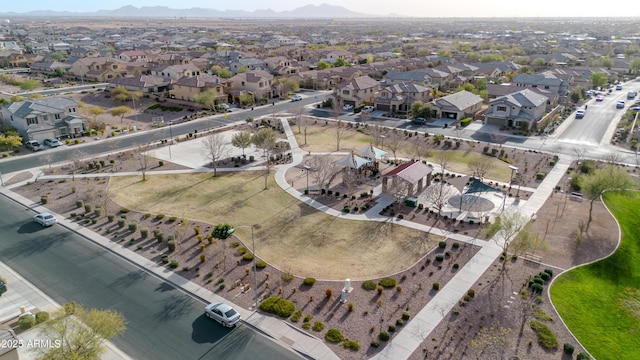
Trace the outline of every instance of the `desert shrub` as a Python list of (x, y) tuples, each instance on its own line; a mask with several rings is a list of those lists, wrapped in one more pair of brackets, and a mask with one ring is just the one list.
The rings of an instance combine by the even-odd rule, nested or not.
[(93, 209), (92, 205), (90, 204), (85, 204), (84, 207), (85, 213), (90, 213)]
[(378, 336), (378, 338), (382, 341), (388, 341), (390, 339), (390, 335), (389, 333), (385, 331), (381, 331)]
[(84, 207), (84, 203), (83, 200), (77, 200), (76, 203), (76, 207), (78, 208), (82, 208)]
[(577, 355), (576, 360), (589, 360), (591, 359), (589, 355), (587, 353), (583, 352), (582, 352)]
[(402, 314), (402, 319), (406, 321), (407, 320), (410, 318), (410, 313), (408, 311), (404, 311)]
[(323, 330), (325, 326), (321, 321), (317, 321), (313, 323), (312, 330), (319, 332)]
[(141, 238), (143, 238), (143, 239), (148, 237), (149, 233), (149, 229), (147, 228), (143, 228), (140, 230)]
[(387, 277), (383, 278), (379, 281), (379, 283), (380, 285), (386, 288), (392, 288), (396, 286), (397, 282), (395, 278)]
[(330, 299), (332, 296), (332, 290), (331, 288), (327, 288), (325, 291), (326, 298)]
[(391, 324), (393, 325), (389, 325), (388, 328), (388, 332), (392, 333), (396, 331), (396, 329), (395, 325)]
[(162, 263), (167, 264), (169, 262), (168, 255), (162, 255), (161, 259)]
[(439, 248), (443, 249), (446, 248), (446, 241), (440, 241), (438, 244)]
[(239, 248), (235, 251), (240, 255), (244, 255), (248, 250), (247, 248), (243, 247)]
[(244, 259), (242, 260), (248, 261), (252, 261), (254, 258), (254, 254), (252, 253), (248, 253), (244, 254), (242, 258)]
[(267, 264), (265, 261), (261, 260), (257, 260), (255, 266), (256, 264), (256, 268), (261, 269), (266, 268)]
[(130, 212), (130, 210), (126, 208), (121, 208), (120, 211), (120, 213), (126, 214), (126, 213)]
[(295, 305), (291, 302), (285, 299), (275, 296), (271, 296), (264, 300), (260, 305), (260, 310), (270, 313), (275, 314), (284, 318), (288, 318), (296, 310)]
[(240, 243), (239, 241), (234, 241), (230, 243), (230, 247), (236, 248), (237, 247), (241, 244)]
[(316, 279), (312, 277), (308, 277), (303, 280), (303, 284), (307, 286), (312, 286), (316, 281)]
[(173, 269), (177, 268), (178, 266), (179, 268), (179, 262), (176, 260), (171, 260), (169, 264), (169, 266)]
[(24, 330), (29, 329), (35, 325), (36, 321), (35, 317), (34, 316), (30, 314), (26, 314), (26, 315), (21, 316), (18, 321), (19, 328)]
[(458, 263), (454, 263), (453, 265), (453, 269), (459, 269), (459, 264)]
[(537, 283), (533, 283), (531, 286), (532, 291), (539, 293), (541, 293), (543, 290), (543, 286), (541, 284)]
[(540, 173), (536, 173), (536, 180), (543, 180), (546, 176), (546, 172), (538, 172)]
[(572, 355), (574, 353), (574, 349), (575, 350), (573, 345), (569, 343), (565, 343), (563, 347), (563, 349), (564, 353), (568, 355)]
[(360, 345), (358, 341), (352, 340), (347, 340), (343, 342), (342, 346), (348, 349), (352, 350), (357, 351), (360, 349)]
[(534, 276), (533, 282), (536, 283), (543, 285), (544, 284), (544, 280), (541, 277), (537, 276), (535, 278)]
[(50, 319), (50, 315), (48, 312), (44, 311), (39, 311), (35, 316), (35, 320), (36, 324), (39, 324), (47, 321)]
[(353, 302), (349, 302), (347, 305), (347, 308), (349, 312), (352, 312), (354, 309), (354, 304)]
[(539, 276), (545, 281), (546, 281), (550, 280), (551, 276), (547, 273), (545, 272), (541, 272)]
[(361, 286), (362, 286), (363, 289), (368, 290), (372, 290), (376, 289), (377, 285), (374, 281), (370, 280), (366, 280), (368, 281), (364, 281)]
[(436, 254), (435, 259), (437, 261), (443, 261), (444, 259), (444, 254)]
[(169, 253), (175, 251), (176, 247), (176, 243), (175, 240), (169, 240), (167, 243)]
[(206, 254), (200, 254), (200, 262), (205, 262), (206, 260)]
[(344, 337), (340, 330), (335, 328), (330, 328), (325, 335), (325, 339), (330, 342), (334, 343), (338, 343), (342, 341)]
[(108, 214), (107, 217), (108, 222), (113, 222), (114, 218), (115, 218), (114, 214)]
[(173, 216), (169, 217), (168, 221), (170, 222), (174, 222), (177, 221), (177, 217), (176, 216)]
[(471, 297), (472, 299), (475, 295), (475, 291), (473, 289), (469, 289), (471, 290), (468, 290), (467, 295)]
[(530, 321), (530, 327), (536, 332), (538, 341), (539, 344), (546, 349), (551, 350), (557, 349), (558, 345), (558, 341), (556, 336), (553, 332), (548, 326), (541, 322), (534, 320)]
[(120, 218), (119, 220), (118, 218), (118, 226), (119, 228), (123, 228), (125, 223), (125, 219)]
[(543, 272), (548, 274), (550, 278), (553, 276), (553, 270), (548, 268), (547, 268), (543, 270)]
[(158, 220), (160, 220), (164, 218), (166, 216), (163, 214), (158, 214), (154, 217)]
[(296, 310), (292, 315), (290, 319), (293, 322), (298, 322), (302, 315), (302, 311), (300, 310)]
[(434, 282), (432, 286), (433, 290), (437, 290), (435, 291), (439, 290), (440, 286), (441, 285), (437, 282)]
[(458, 249), (460, 245), (458, 242), (454, 242), (452, 245), (453, 250), (454, 249)]
[(375, 348), (379, 347), (379, 341), (376, 340), (372, 340), (370, 344), (370, 346)]
[(159, 232), (155, 234), (155, 239), (156, 237), (157, 242), (162, 242), (164, 239), (164, 235), (160, 230)]

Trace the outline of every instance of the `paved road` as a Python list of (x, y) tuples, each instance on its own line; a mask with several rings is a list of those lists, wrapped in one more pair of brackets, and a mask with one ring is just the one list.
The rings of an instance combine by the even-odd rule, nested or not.
[(114, 344), (124, 352), (137, 359), (300, 359), (295, 354), (278, 346), (269, 339), (242, 325), (233, 330), (223, 328), (203, 315), (204, 304), (166, 283), (58, 225), (44, 229), (30, 221), (32, 212), (0, 196), (0, 261), (2, 261), (61, 305), (72, 300), (88, 308), (113, 309), (123, 313), (128, 322), (127, 330), (124, 335), (114, 340)]

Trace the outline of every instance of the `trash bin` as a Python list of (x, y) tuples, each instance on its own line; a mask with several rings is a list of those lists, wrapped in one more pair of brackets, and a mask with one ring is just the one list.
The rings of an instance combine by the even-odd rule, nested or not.
[(417, 205), (418, 199), (414, 197), (407, 197), (404, 202), (405, 205), (408, 206), (413, 207), (413, 208), (417, 207)]

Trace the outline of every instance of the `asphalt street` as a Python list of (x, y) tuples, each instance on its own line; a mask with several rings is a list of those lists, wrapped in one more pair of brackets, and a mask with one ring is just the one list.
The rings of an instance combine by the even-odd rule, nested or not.
[(136, 359), (261, 359), (299, 359), (295, 354), (277, 345), (273, 341), (242, 324), (233, 329), (224, 328), (204, 316), (203, 309), (205, 304), (141, 269), (58, 225), (46, 229), (30, 221), (34, 212), (0, 196), (0, 260), (52, 298), (56, 302), (62, 304), (73, 301), (87, 308), (110, 309), (121, 312), (128, 321), (126, 332), (112, 341), (118, 348)]

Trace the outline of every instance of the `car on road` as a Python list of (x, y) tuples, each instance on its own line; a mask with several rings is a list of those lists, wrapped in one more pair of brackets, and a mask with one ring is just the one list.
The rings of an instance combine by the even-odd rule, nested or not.
[(38, 140), (30, 140), (25, 143), (25, 146), (35, 152), (35, 151), (39, 151), (42, 147), (42, 146)]
[(351, 104), (346, 104), (343, 106), (343, 110), (348, 111), (355, 109), (353, 108), (355, 107)]
[(624, 108), (625, 104), (626, 103), (622, 100), (618, 100), (616, 104), (616, 108), (619, 109), (620, 109)]
[(601, 95), (597, 95), (599, 96), (596, 96), (596, 101), (599, 102), (603, 101), (604, 99), (605, 98)]
[(580, 119), (584, 117), (585, 113), (585, 110), (581, 109), (578, 109), (576, 112), (575, 117), (576, 119)]
[(222, 303), (211, 303), (205, 307), (205, 316), (206, 316), (218, 322), (226, 327), (232, 327), (238, 322), (239, 322), (241, 317), (239, 313), (229, 305)]
[(365, 106), (362, 110), (362, 112), (373, 112), (374, 110), (374, 106)]
[(621, 84), (617, 84), (615, 89), (618, 90), (622, 90), (622, 88), (623, 88)]
[(34, 216), (33, 219), (34, 222), (39, 224), (43, 226), (51, 226), (57, 223), (57, 220), (55, 216), (49, 213), (41, 213)]
[(292, 97), (291, 101), (293, 102), (297, 101), (301, 101), (303, 99), (301, 95), (296, 95)]
[(411, 123), (418, 125), (425, 125), (427, 122), (425, 118), (419, 117), (411, 120)]
[(7, 288), (5, 283), (3, 282), (5, 281), (0, 280), (0, 296), (7, 291)]
[(53, 148), (63, 145), (61, 141), (55, 138), (48, 138), (43, 141), (43, 144)]

